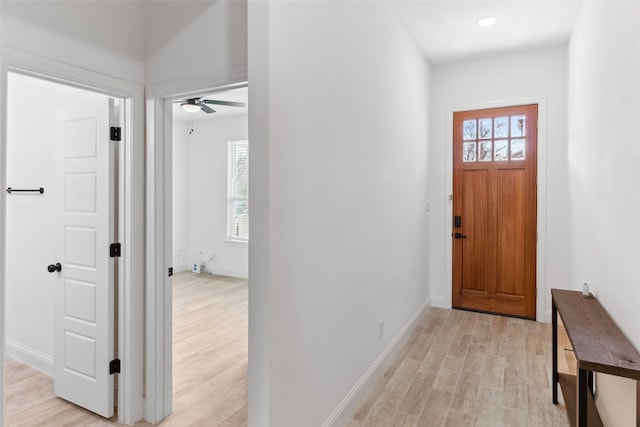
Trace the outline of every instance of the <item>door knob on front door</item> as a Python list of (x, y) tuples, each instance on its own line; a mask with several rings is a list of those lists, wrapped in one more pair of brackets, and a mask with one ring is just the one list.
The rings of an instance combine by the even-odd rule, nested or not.
[(57, 271), (58, 272), (62, 271), (62, 267), (60, 263), (55, 263), (57, 264), (50, 264), (47, 268), (48, 272), (52, 273)]
[(454, 238), (459, 239), (463, 239), (467, 237), (466, 235), (461, 235), (463, 234), (457, 232), (454, 234)]

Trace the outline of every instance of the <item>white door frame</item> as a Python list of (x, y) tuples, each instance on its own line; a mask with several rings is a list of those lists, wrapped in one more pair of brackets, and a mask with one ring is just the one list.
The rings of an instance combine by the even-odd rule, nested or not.
[(199, 75), (148, 86), (146, 93), (146, 208), (146, 296), (145, 361), (146, 381), (145, 420), (156, 424), (172, 413), (173, 404), (172, 391), (172, 297), (171, 280), (168, 275), (168, 268), (172, 266), (172, 182), (171, 178), (172, 162), (171, 148), (172, 135), (172, 100), (192, 96), (197, 96), (207, 92), (219, 91), (246, 86), (248, 81), (246, 69), (240, 66), (221, 76)]
[(446, 307), (450, 308), (452, 304), (452, 270), (453, 266), (452, 253), (452, 239), (446, 236), (452, 236), (452, 202), (449, 196), (453, 194), (453, 112), (534, 104), (538, 105), (537, 167), (537, 228), (538, 238), (536, 248), (536, 320), (542, 322), (551, 322), (551, 310), (545, 310), (545, 295), (547, 295), (546, 272), (546, 147), (547, 140), (546, 127), (547, 102), (545, 97), (533, 97), (531, 98), (521, 98), (478, 104), (463, 105), (455, 108), (451, 107), (447, 109), (446, 141), (445, 145), (446, 161), (446, 173), (445, 184), (447, 201), (445, 211), (445, 242), (444, 246), (445, 260), (445, 280), (444, 299)]
[[(9, 72), (16, 72), (91, 90), (124, 100), (124, 131), (120, 155), (120, 208), (118, 213), (122, 255), (119, 261), (118, 284), (118, 356), (121, 360), (121, 373), (118, 379), (118, 422), (133, 424), (143, 418), (143, 329), (144, 291), (143, 287), (144, 197), (144, 108), (144, 89), (141, 85), (13, 49), (3, 48), (0, 57), (1, 78), (0, 83), (0, 127), (2, 131), (0, 145), (0, 189), (6, 188), (7, 108), (7, 85)], [(6, 231), (6, 193), (0, 190), (0, 271), (5, 271)], [(3, 360), (5, 352), (5, 274), (0, 274), (0, 350)], [(0, 374), (0, 426), (4, 424), (4, 362)]]

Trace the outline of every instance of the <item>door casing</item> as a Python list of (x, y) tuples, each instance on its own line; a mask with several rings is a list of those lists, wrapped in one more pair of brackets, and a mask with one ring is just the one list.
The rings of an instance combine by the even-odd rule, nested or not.
[[(118, 220), (120, 224), (120, 238), (122, 245), (122, 254), (118, 276), (118, 345), (122, 371), (118, 383), (118, 422), (132, 424), (142, 419), (144, 402), (143, 393), (143, 302), (143, 238), (144, 216), (143, 193), (144, 189), (143, 122), (144, 90), (141, 85), (31, 54), (15, 49), (3, 48), (0, 57), (0, 128), (2, 132), (0, 141), (0, 187), (6, 188), (7, 106), (7, 85), (9, 72), (19, 73), (95, 91), (124, 100), (124, 131), (119, 161), (121, 166), (119, 171), (120, 189)], [(6, 192), (0, 191), (0, 255), (0, 271), (4, 271), (6, 243)], [(5, 355), (5, 276), (0, 274), (0, 354)], [(0, 424), (4, 426), (4, 363), (0, 373)]]
[(453, 214), (451, 197), (453, 193), (453, 113), (457, 111), (464, 111), (506, 107), (518, 105), (538, 104), (538, 151), (537, 174), (538, 178), (537, 195), (537, 223), (538, 237), (536, 249), (537, 253), (536, 264), (536, 321), (551, 322), (551, 306), (545, 305), (545, 295), (547, 291), (546, 278), (546, 169), (546, 129), (547, 101), (546, 97), (527, 97), (501, 100), (477, 104), (470, 104), (452, 105), (447, 109), (445, 150), (446, 162), (445, 169), (446, 173), (445, 182), (445, 188), (446, 206), (443, 219), (444, 255), (444, 291), (441, 301), (436, 297), (432, 297), (432, 303), (436, 306), (451, 308), (452, 304), (452, 272), (453, 266), (451, 233), (453, 232), (452, 221)]
[(167, 270), (172, 264), (172, 180), (171, 176), (172, 166), (172, 100), (196, 96), (208, 92), (220, 91), (247, 86), (248, 77), (246, 70), (242, 69), (220, 77), (199, 76), (151, 85), (146, 89), (146, 124), (147, 128), (146, 155), (146, 257), (146, 312), (145, 345), (147, 352), (145, 356), (146, 396), (144, 411), (146, 421), (157, 423), (172, 413), (173, 400), (172, 379), (172, 298), (171, 282)]

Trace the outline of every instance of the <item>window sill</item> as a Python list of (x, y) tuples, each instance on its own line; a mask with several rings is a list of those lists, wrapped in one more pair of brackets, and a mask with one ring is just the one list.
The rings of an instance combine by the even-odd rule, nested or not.
[(230, 244), (228, 245), (233, 246), (246, 247), (248, 244), (248, 240), (236, 240), (227, 238), (225, 241), (225, 243)]

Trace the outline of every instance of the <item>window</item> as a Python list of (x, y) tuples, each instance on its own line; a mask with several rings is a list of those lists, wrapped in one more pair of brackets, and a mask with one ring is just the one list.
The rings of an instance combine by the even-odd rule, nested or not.
[(248, 141), (230, 141), (228, 147), (228, 239), (234, 241), (248, 241), (249, 233), (248, 208)]
[[(526, 116), (518, 114), (510, 116), (464, 120), (462, 124), (463, 143), (462, 147), (463, 153), (463, 162), (480, 162), (525, 160), (526, 131)], [(478, 150), (476, 156), (476, 143), (477, 139)]]

